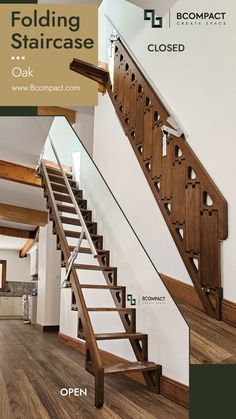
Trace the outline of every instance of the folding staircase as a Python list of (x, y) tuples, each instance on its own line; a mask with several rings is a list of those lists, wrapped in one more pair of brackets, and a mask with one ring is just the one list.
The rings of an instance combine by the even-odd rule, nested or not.
[[(65, 285), (71, 287), (71, 309), (78, 311), (78, 338), (85, 340), (85, 369), (95, 377), (95, 406), (98, 408), (102, 407), (104, 399), (104, 376), (129, 372), (142, 372), (147, 385), (154, 392), (159, 393), (160, 387), (161, 366), (148, 361), (148, 338), (146, 334), (136, 332), (136, 308), (126, 308), (126, 290), (124, 286), (117, 285), (117, 268), (109, 266), (109, 251), (103, 249), (103, 237), (97, 233), (97, 224), (92, 219), (92, 211), (87, 208), (87, 202), (83, 198), (83, 192), (76, 187), (76, 183), (73, 179), (72, 174), (58, 169), (47, 166), (42, 162), (40, 172), (50, 219), (53, 223), (53, 231), (57, 236), (57, 249), (61, 250), (61, 265), (66, 268), (68, 276)], [(97, 342), (103, 340), (116, 340), (119, 339), (128, 339), (138, 362), (127, 362), (108, 366), (103, 364)], [(103, 333), (95, 334), (90, 318), (89, 312), (117, 312), (126, 332), (120, 333)], [(96, 290), (99, 302), (99, 290), (104, 289), (109, 290), (115, 304), (115, 308), (87, 307), (83, 293), (88, 288)], [(80, 283), (79, 270), (102, 271), (107, 285), (87, 284)], [(72, 256), (77, 252), (75, 246), (69, 246), (68, 241), (72, 237), (78, 239), (77, 253), (91, 254), (95, 248), (97, 265), (76, 264)], [(84, 239), (92, 245), (87, 247), (81, 246)], [(82, 218), (79, 217), (76, 208), (77, 203)], [(78, 226), (75, 232), (74, 226)], [(65, 224), (68, 228), (63, 228)], [(73, 230), (69, 227), (73, 225)]]

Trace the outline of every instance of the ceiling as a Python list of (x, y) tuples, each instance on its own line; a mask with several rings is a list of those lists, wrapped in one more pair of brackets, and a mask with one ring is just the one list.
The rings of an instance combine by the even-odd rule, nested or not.
[(34, 117), (0, 117), (0, 130), (1, 160), (7, 161), (30, 167), (36, 167), (45, 141), (53, 121), (54, 117), (42, 116)]
[(11, 237), (7, 236), (0, 235), (0, 250), (21, 250), (25, 244), (27, 240), (20, 238)]
[[(53, 121), (54, 117), (41, 117), (0, 117), (0, 138), (1, 152), (0, 159), (21, 165), (36, 168), (42, 149)], [(45, 200), (43, 196), (43, 189), (6, 180), (0, 178), (0, 203), (44, 211), (46, 211)], [(11, 250), (19, 250), (23, 247), (27, 240), (20, 238), (0, 235), (0, 249)], [(35, 230), (36, 226), (4, 221), (0, 220), (0, 226), (14, 228), (18, 229)]]

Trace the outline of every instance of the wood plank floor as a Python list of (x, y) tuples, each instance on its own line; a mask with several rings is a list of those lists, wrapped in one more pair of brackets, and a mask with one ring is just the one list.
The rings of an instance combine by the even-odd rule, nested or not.
[[(131, 419), (135, 418), (140, 419), (183, 419), (188, 418), (188, 411), (162, 396), (154, 394), (143, 386), (124, 376), (107, 377), (105, 381), (105, 403), (102, 409), (96, 410), (94, 406), (94, 378), (84, 370), (84, 357), (73, 349), (58, 341), (57, 334), (51, 333), (40, 333), (32, 325), (24, 325), (22, 321), (16, 320), (0, 320), (0, 419), (54, 419), (97, 418), (114, 419), (118, 418)], [(61, 388), (76, 388), (87, 388), (88, 395), (79, 397), (72, 396), (63, 398), (60, 393)]]
[(176, 303), (190, 327), (190, 350), (191, 356), (189, 361), (193, 364), (236, 364), (236, 328), (233, 327), (224, 322), (215, 320), (196, 308), (181, 301), (175, 299)]

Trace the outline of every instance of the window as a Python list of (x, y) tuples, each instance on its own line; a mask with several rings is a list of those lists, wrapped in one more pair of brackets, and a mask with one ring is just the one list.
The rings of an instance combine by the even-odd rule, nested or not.
[(0, 291), (5, 291), (6, 272), (6, 261), (4, 260), (0, 260)]

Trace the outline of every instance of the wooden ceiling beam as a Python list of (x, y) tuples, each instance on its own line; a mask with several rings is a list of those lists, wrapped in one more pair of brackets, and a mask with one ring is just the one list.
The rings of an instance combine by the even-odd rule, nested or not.
[(4, 227), (0, 226), (0, 235), (2, 235), (14, 237), (26, 239), (30, 239), (34, 238), (34, 231), (24, 230), (7, 227)]
[(36, 177), (36, 170), (32, 168), (23, 166), (13, 163), (0, 160), (0, 178), (3, 179), (11, 181), (37, 187), (41, 187), (41, 179)]
[(0, 203), (0, 220), (32, 225), (37, 226), (44, 226), (47, 224), (48, 220), (48, 213), (46, 212), (32, 209), (15, 206), (6, 204)]
[(24, 246), (23, 247), (19, 252), (19, 257), (22, 258), (27, 255), (27, 254), (32, 247), (33, 247), (36, 242), (38, 242), (39, 236), (39, 228), (38, 226), (34, 232), (35, 236), (33, 239), (28, 239)]

